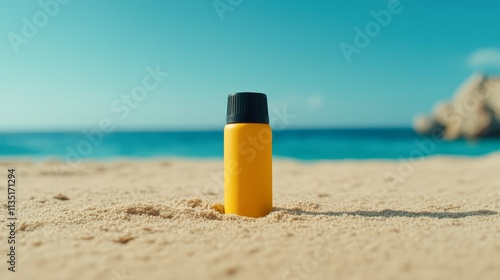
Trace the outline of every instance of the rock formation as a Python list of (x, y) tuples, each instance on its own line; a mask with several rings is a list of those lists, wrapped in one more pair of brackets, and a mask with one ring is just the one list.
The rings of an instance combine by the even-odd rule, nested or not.
[(431, 116), (416, 116), (414, 123), (414, 128), (418, 133), (427, 135), (434, 134), (439, 135), (441, 134), (443, 138), (451, 140), (459, 138), (475, 139), (485, 137), (500, 137), (500, 77), (490, 77), (480, 74), (474, 74), (458, 89), (452, 101), (447, 103), (441, 103), (436, 105)]

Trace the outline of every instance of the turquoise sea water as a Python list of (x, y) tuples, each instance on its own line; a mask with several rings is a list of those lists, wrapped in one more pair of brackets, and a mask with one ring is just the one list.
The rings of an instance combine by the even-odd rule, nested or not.
[[(81, 132), (61, 133), (0, 133), (0, 157), (56, 158), (62, 158), (71, 157), (101, 159), (119, 157), (137, 157), (142, 158), (172, 156), (177, 157), (204, 158), (223, 158), (223, 131), (214, 131), (168, 132), (119, 132), (90, 137)], [(435, 141), (431, 139), (417, 135), (410, 129), (325, 129), (321, 130), (290, 130), (273, 132), (273, 153), (275, 157), (284, 157), (305, 160), (344, 159), (394, 159), (434, 155), (478, 156), (500, 151), (500, 139), (488, 139), (472, 142), (463, 140), (448, 142)]]

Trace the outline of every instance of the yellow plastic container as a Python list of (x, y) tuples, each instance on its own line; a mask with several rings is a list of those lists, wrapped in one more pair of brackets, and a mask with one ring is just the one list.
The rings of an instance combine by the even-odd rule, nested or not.
[(272, 132), (268, 123), (267, 100), (265, 94), (244, 92), (230, 95), (228, 101), (228, 121), (224, 130), (224, 189), (225, 213), (257, 218), (265, 216), (272, 211)]

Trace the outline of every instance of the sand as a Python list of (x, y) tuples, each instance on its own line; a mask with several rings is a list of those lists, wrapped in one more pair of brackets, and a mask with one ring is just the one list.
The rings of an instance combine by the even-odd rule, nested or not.
[[(56, 161), (33, 162), (28, 160), (0, 161), (0, 178), (4, 190), (8, 166), (15, 167), (18, 175), (17, 273), (7, 271), (7, 226), (2, 226), (0, 232), (0, 279), (102, 279), (109, 280), (152, 279), (446, 279), (500, 279), (500, 154), (475, 159), (435, 157), (423, 160), (412, 169), (396, 161), (371, 161), (299, 162), (288, 160), (276, 160), (274, 164), (274, 212), (263, 218), (255, 219), (223, 214), (222, 161), (170, 159), (94, 161), (66, 168)], [(6, 193), (5, 189), (0, 198), (3, 209), (0, 223), (6, 224)], [(386, 177), (387, 171), (404, 176), (394, 181)]]

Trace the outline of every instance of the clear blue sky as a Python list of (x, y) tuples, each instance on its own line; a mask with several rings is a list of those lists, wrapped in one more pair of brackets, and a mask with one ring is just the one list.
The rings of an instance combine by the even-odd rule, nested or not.
[[(57, 0), (42, 0), (50, 14), (36, 1), (0, 0), (0, 51), (1, 95), (0, 130), (75, 130), (96, 127), (103, 118), (111, 119), (118, 129), (202, 129), (219, 128), (224, 125), (227, 94), (237, 91), (260, 91), (268, 94), (270, 106), (296, 115), (288, 127), (389, 126), (410, 126), (415, 114), (429, 111), (437, 101), (449, 99), (461, 82), (478, 69), (497, 73), (500, 66), (500, 1), (460, 1), (400, 0), (399, 13), (392, 13), (390, 22), (373, 37), (368, 45), (352, 56), (349, 64), (339, 45), (344, 42), (354, 46), (355, 26), (363, 29), (374, 19), (370, 11), (388, 10), (388, 0), (364, 1), (308, 1), (245, 0), (233, 7), (224, 5), (238, 4), (238, 0), (221, 0), (217, 6), (228, 11), (218, 13), (212, 0), (196, 1), (123, 1), (72, 0), (65, 4), (52, 5)], [(148, 73), (145, 68), (158, 66), (169, 75), (153, 90), (147, 91), (147, 97), (125, 115), (124, 111), (115, 112), (123, 103), (117, 104), (114, 112), (110, 107), (124, 95), (130, 95), (133, 88), (142, 85), (142, 80)], [(36, 32), (25, 25), (40, 25)]]

